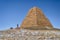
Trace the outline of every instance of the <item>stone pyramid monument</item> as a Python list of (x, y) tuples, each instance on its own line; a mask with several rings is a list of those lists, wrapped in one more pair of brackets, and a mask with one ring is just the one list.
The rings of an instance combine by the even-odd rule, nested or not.
[(28, 29), (53, 29), (53, 26), (52, 25), (46, 17), (41, 10), (42, 9), (36, 8), (38, 7), (34, 7), (30, 9), (27, 15), (22, 23), (21, 28)]
[(12, 28), (7, 30), (1, 31), (0, 32), (0, 40), (60, 40), (60, 29), (53, 28), (53, 26), (52, 25), (46, 17), (41, 10), (42, 9), (36, 8), (38, 7), (34, 7), (30, 9), (26, 17), (23, 21), (20, 28), (17, 23), (17, 28)]

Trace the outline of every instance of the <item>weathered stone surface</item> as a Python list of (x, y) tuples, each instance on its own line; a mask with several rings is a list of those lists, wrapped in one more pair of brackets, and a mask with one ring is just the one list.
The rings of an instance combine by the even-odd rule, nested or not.
[[(16, 31), (13, 30), (8, 32), (9, 31), (1, 32), (0, 33), (0, 40), (60, 40), (60, 30), (29, 30), (25, 29), (21, 29)], [(15, 30), (16, 30), (16, 29), (15, 28)], [(6, 32), (7, 32), (7, 33), (6, 34)]]
[(45, 16), (42, 11), (38, 8), (36, 7), (34, 7), (30, 9), (26, 17), (22, 23), (21, 28), (32, 29), (53, 29), (53, 27), (49, 21)]

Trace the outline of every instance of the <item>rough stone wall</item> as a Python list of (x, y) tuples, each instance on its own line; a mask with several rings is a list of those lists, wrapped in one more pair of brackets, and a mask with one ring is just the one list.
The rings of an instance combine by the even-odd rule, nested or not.
[(0, 40), (60, 40), (60, 31), (55, 31), (57, 30), (53, 31), (55, 30), (31, 30), (21, 29), (20, 31), (12, 32), (0, 32)]

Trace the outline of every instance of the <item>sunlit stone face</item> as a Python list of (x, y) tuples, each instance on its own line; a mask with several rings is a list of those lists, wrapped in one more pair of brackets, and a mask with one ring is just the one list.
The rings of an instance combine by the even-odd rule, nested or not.
[[(39, 29), (43, 28), (46, 29), (44, 28), (49, 29), (53, 29), (53, 27), (49, 21), (46, 17), (41, 10), (42, 9), (36, 8), (38, 7), (34, 7), (30, 9), (27, 15), (22, 23), (21, 28), (26, 29), (37, 29), (41, 30)], [(46, 26), (48, 27), (45, 27)]]

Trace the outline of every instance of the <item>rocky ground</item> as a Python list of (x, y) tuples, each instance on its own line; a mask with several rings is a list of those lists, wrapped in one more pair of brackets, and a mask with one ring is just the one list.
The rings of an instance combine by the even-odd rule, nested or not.
[(19, 30), (14, 29), (10, 30), (0, 31), (0, 40), (60, 40), (60, 30), (33, 30), (21, 29)]

